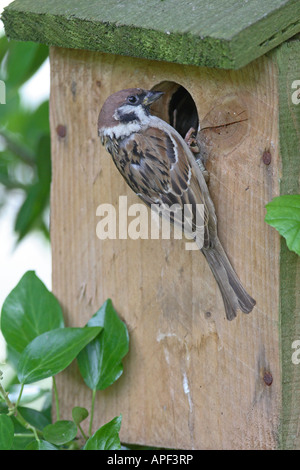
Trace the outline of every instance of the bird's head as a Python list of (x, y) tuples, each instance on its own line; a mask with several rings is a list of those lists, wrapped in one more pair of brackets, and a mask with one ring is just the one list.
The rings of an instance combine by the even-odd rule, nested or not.
[(148, 124), (150, 112), (149, 111), (150, 107), (155, 101), (161, 97), (163, 93), (158, 91), (150, 91), (137, 88), (132, 88), (119, 91), (108, 97), (103, 106), (100, 112), (98, 120), (98, 132), (101, 137), (106, 136), (117, 137), (126, 136), (141, 129), (143, 127)]

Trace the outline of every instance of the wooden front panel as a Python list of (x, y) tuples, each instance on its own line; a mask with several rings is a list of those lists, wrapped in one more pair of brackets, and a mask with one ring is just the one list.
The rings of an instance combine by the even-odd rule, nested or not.
[[(107, 298), (111, 298), (116, 309), (129, 328), (130, 338), (130, 351), (124, 362), (124, 374), (114, 385), (97, 395), (95, 429), (122, 412), (123, 418), (121, 437), (123, 442), (173, 448), (220, 449), (273, 448), (277, 447), (277, 433), (281, 395), (278, 316), (279, 304), (279, 237), (264, 221), (266, 203), (279, 193), (280, 163), (278, 153), (277, 77), (275, 67), (270, 58), (264, 57), (238, 71), (225, 71), (164, 63), (83, 51), (51, 48), (51, 115), (53, 174), (51, 208), (51, 234), (53, 258), (53, 290), (64, 308), (66, 323), (70, 326), (83, 326)], [(97, 137), (97, 117), (104, 100), (112, 93), (122, 88), (135, 87), (150, 88), (162, 82), (174, 82), (186, 87), (196, 103), (204, 139), (209, 153), (210, 188), (219, 220), (219, 236), (243, 284), (258, 304), (250, 315), (241, 314), (232, 322), (226, 321), (221, 294), (201, 252), (185, 250), (185, 240), (98, 240), (96, 233), (97, 222), (96, 208), (103, 203), (111, 203), (118, 210), (119, 195), (128, 195), (128, 205), (141, 202), (126, 185)], [(57, 378), (63, 418), (69, 419), (73, 405), (90, 407), (91, 393), (84, 384), (75, 364)], [(269, 166), (261, 160), (265, 150), (270, 151), (272, 158)], [(272, 385), (267, 385), (266, 374), (272, 377)], [(233, 118), (241, 123), (219, 126), (231, 122)]]

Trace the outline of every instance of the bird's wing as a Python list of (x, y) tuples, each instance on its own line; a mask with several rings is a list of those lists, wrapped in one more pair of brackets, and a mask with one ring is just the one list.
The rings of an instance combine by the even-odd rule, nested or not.
[[(155, 204), (168, 208), (176, 204), (184, 211), (185, 217), (191, 221), (191, 227), (193, 231), (207, 226), (209, 213), (206, 206), (206, 202), (200, 187), (195, 170), (187, 155), (187, 151), (181, 137), (172, 132), (166, 131), (160, 128), (152, 127), (139, 133), (136, 133), (122, 144), (120, 150), (130, 162), (127, 166), (125, 174), (128, 183), (132, 188), (148, 205)], [(207, 244), (209, 236), (207, 232), (204, 238)], [(179, 221), (173, 220), (178, 225)]]

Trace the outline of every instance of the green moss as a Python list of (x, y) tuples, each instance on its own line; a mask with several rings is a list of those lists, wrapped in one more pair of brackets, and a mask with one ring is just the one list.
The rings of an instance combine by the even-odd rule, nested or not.
[(202, 66), (226, 68), (239, 68), (277, 45), (300, 30), (300, 16), (297, 10), (297, 0), (253, 0), (249, 3), (242, 0), (228, 0), (224, 2), (220, 0), (196, 0), (189, 2), (182, 0), (155, 0), (122, 2), (118, 0), (78, 0), (75, 7), (73, 0), (53, 0), (49, 3), (42, 0), (16, 0), (5, 9), (2, 17), (7, 35), (14, 39), (39, 42), (62, 47), (86, 49), (150, 59)]

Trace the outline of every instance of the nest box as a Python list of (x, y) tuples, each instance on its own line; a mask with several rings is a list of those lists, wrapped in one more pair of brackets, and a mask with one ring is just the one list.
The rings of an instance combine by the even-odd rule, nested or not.
[[(61, 302), (68, 326), (83, 326), (107, 298), (111, 298), (116, 309), (129, 328), (131, 342), (122, 377), (104, 392), (99, 392), (94, 421), (97, 427), (121, 413), (124, 417), (120, 436), (123, 442), (170, 448), (193, 449), (300, 449), (300, 366), (292, 362), (293, 342), (300, 339), (300, 263), (297, 255), (289, 251), (277, 232), (265, 223), (265, 206), (275, 195), (299, 193), (300, 79), (300, 12), (298, 0), (229, 0), (225, 2), (218, 0), (155, 0), (126, 2), (118, 0), (17, 0), (4, 10), (3, 19), (8, 38), (45, 43), (50, 46), (51, 81), (50, 119), (52, 139), (51, 236), (53, 259), (53, 291)], [(232, 323), (226, 320), (221, 295), (203, 256), (198, 251), (186, 251), (184, 239), (98, 239), (96, 230), (99, 219), (97, 207), (108, 202), (118, 209), (121, 196), (128, 196), (128, 205), (141, 201), (126, 185), (97, 137), (97, 117), (105, 99), (114, 92), (129, 87), (156, 88), (166, 92), (154, 111), (184, 134), (190, 122), (199, 124), (198, 136), (202, 144), (210, 176), (209, 187), (217, 212), (220, 238), (245, 288), (258, 302), (250, 315), (240, 313)], [(69, 419), (72, 405), (89, 406), (90, 396), (74, 365), (57, 378), (63, 418)]]

